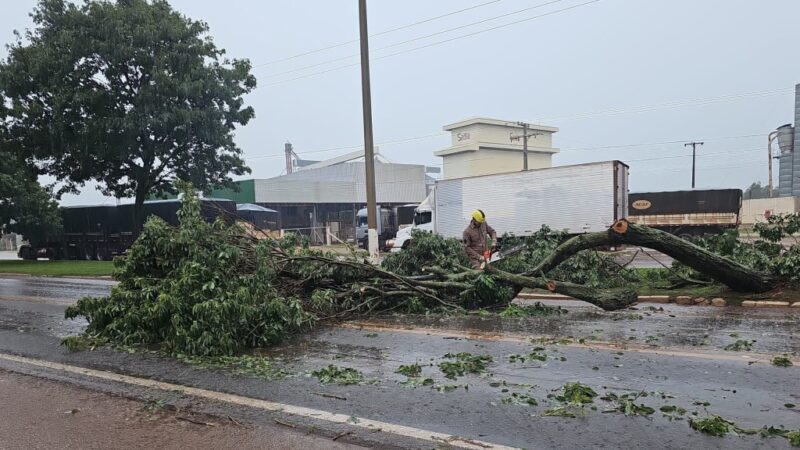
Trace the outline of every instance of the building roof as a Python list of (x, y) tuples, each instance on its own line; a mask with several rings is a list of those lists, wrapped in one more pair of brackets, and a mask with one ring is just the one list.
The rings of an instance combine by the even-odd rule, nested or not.
[[(443, 126), (443, 130), (448, 131), (476, 124), (485, 124), (498, 126), (502, 126), (510, 128), (517, 128), (521, 129), (524, 128), (515, 121), (510, 121), (481, 117), (472, 117), (467, 119)], [(532, 130), (542, 131), (555, 133), (560, 130), (556, 127), (534, 124), (530, 124), (529, 129)]]

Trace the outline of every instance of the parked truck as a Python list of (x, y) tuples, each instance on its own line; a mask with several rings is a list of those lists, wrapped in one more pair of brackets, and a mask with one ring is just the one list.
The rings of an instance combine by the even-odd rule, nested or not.
[[(34, 260), (38, 258), (47, 258), (53, 260), (109, 260), (124, 253), (135, 241), (139, 233), (134, 223), (132, 203), (115, 206), (82, 206), (62, 207), (60, 211), (62, 219), (63, 230), (59, 235), (40, 242), (34, 242), (21, 246), (18, 252), (19, 257), (26, 260)], [(234, 201), (218, 199), (201, 199), (201, 215), (209, 222), (221, 217), (231, 224), (236, 219), (236, 205)], [(180, 199), (148, 201), (144, 203), (144, 217), (155, 215), (172, 225), (178, 225), (177, 213), (181, 206)]]
[(742, 189), (717, 189), (709, 190), (674, 191), (631, 193), (629, 197), (629, 220), (681, 236), (698, 236), (722, 233), (725, 229), (736, 228), (741, 220), (739, 215), (742, 203)]
[[(379, 249), (385, 250), (387, 248), (386, 244), (391, 240), (400, 229), (410, 226), (413, 222), (414, 212), (419, 204), (407, 204), (396, 206), (380, 206), (377, 210), (377, 229), (379, 244)], [(368, 225), (367, 208), (363, 208), (357, 211), (357, 215), (356, 239), (360, 247), (367, 249)]]
[(413, 226), (399, 230), (394, 240), (389, 242), (392, 252), (400, 251), (411, 243), (411, 232), (415, 229), (437, 233), (445, 237), (461, 239), (463, 230), (469, 222), (473, 209), (480, 209), (485, 212), (489, 224), (501, 235), (508, 233), (518, 236), (530, 235), (546, 225), (552, 229), (574, 234), (604, 230), (618, 219), (628, 216), (628, 166), (620, 161), (609, 161), (499, 174), (441, 180), (437, 182), (431, 195), (416, 208)]

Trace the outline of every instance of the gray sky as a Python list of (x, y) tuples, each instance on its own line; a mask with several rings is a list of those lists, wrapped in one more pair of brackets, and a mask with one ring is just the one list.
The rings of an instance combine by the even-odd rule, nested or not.
[[(543, 4), (549, 0), (498, 0), (471, 10), (371, 38), (372, 49), (420, 38), (412, 42), (373, 52), (372, 73), (375, 138), (384, 156), (395, 162), (441, 164), (432, 153), (450, 144), (441, 126), (472, 116), (529, 121), (560, 127), (553, 143), (563, 151), (554, 157), (554, 166), (619, 158), (631, 166), (631, 187), (633, 191), (689, 189), (692, 151), (677, 140), (704, 140), (698, 152), (698, 187), (746, 187), (753, 181), (767, 182), (766, 134), (777, 126), (793, 121), (794, 85), (800, 82), (800, 60), (796, 56), (800, 2), (793, 0), (602, 0), (561, 12), (554, 12), (588, 0), (563, 0), (521, 13), (513, 12)], [(282, 146), (288, 139), (302, 158), (321, 159), (354, 150), (363, 142), (358, 61), (357, 42), (282, 62), (270, 62), (358, 38), (357, 1), (171, 0), (172, 6), (190, 17), (208, 22), (215, 42), (233, 57), (251, 59), (259, 86), (247, 99), (256, 111), (256, 118), (236, 134), (254, 177), (273, 177), (283, 170)], [(369, 1), (370, 33), (377, 33), (483, 3), (490, 0), (386, 1)], [(12, 30), (29, 27), (34, 0), (5, 1), (0, 19), (0, 41), (12, 42)], [(80, 196), (64, 197), (64, 204), (93, 203), (104, 200), (89, 184)], [(440, 44), (431, 44), (551, 12), (556, 13)], [(426, 38), (421, 37), (512, 12), (509, 16)], [(345, 59), (302, 70), (298, 69), (339, 58)]]

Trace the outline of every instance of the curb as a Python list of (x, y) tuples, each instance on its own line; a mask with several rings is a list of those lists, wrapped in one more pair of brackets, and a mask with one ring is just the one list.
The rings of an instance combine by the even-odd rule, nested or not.
[[(683, 306), (708, 306), (723, 307), (728, 306), (726, 301), (722, 297), (717, 297), (709, 300), (703, 297), (679, 296), (672, 297), (664, 295), (644, 295), (638, 297), (638, 303), (652, 303), (661, 304), (672, 303)], [(793, 302), (783, 301), (762, 301), (746, 300), (741, 303), (741, 307), (760, 308), (770, 307), (777, 308), (784, 308), (788, 307), (800, 309), (800, 301)], [(516, 298), (535, 300), (577, 300), (573, 298), (559, 294), (520, 293)]]

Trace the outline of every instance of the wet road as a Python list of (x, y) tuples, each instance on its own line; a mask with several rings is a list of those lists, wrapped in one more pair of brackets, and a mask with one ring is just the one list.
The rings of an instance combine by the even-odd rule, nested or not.
[[(537, 448), (615, 448), (634, 445), (656, 448), (789, 448), (785, 439), (753, 436), (716, 438), (694, 432), (686, 423), (692, 412), (721, 414), (743, 428), (769, 425), (800, 429), (800, 412), (786, 404), (800, 404), (800, 392), (797, 388), (798, 367), (779, 368), (767, 362), (775, 354), (800, 352), (800, 311), (789, 309), (728, 309), (666, 305), (664, 309), (639, 306), (638, 310), (608, 313), (584, 306), (570, 306), (566, 315), (513, 319), (472, 315), (448, 317), (418, 317), (398, 316), (348, 323), (301, 336), (265, 352), (291, 376), (273, 381), (200, 369), (158, 355), (117, 352), (105, 349), (70, 354), (58, 345), (58, 337), (77, 333), (85, 323), (63, 320), (63, 305), (88, 292), (100, 296), (110, 282), (19, 278), (1, 278), (0, 283), (0, 352), (231, 393), (252, 398), (360, 417), (514, 447)], [(618, 412), (603, 412), (617, 404), (597, 398), (577, 418), (543, 417), (544, 411), (561, 405), (553, 396), (564, 383), (576, 381), (587, 384), (600, 394), (642, 393), (636, 402), (653, 407), (657, 412), (648, 416), (627, 416)], [(448, 352), (492, 356), (486, 372), (447, 379), (437, 366)], [(358, 368), (370, 382), (354, 386), (322, 385), (309, 373), (329, 364)], [(385, 432), (375, 433), (351, 429), (353, 442), (369, 446), (431, 447), (426, 443)], [(433, 386), (410, 386), (403, 375), (395, 373), (400, 364), (421, 364), (422, 378), (432, 378)], [(260, 423), (275, 419), (262, 411), (239, 407), (223, 410), (243, 423)], [(279, 417), (298, 426), (338, 433), (343, 431), (309, 417), (302, 419), (289, 415)], [(511, 394), (530, 395), (539, 405), (504, 404)], [(737, 340), (753, 341), (751, 351), (738, 352), (722, 350)], [(685, 416), (665, 417), (659, 410), (663, 405), (686, 408)], [(545, 360), (511, 358), (532, 352), (538, 346)], [(14, 365), (0, 358), (0, 368)], [(39, 369), (15, 368), (39, 374)], [(77, 375), (71, 382), (88, 382)]]
[(32, 277), (24, 277), (8, 275), (0, 275), (0, 297), (7, 299), (16, 299), (32, 301), (45, 301), (49, 303), (56, 303), (70, 304), (83, 296), (103, 296), (109, 294), (111, 287), (117, 283), (111, 280), (76, 278)]

